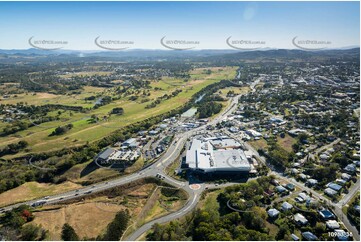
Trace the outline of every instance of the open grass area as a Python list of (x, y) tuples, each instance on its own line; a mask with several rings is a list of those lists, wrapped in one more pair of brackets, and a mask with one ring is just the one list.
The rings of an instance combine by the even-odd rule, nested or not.
[(58, 185), (45, 183), (31, 182), (27, 182), (18, 187), (7, 191), (0, 194), (0, 206), (4, 206), (12, 204), (30, 200), (43, 197), (57, 194), (80, 188), (81, 186), (77, 184), (70, 182), (65, 182)]
[(47, 93), (27, 93), (12, 95), (9, 96), (11, 98), (1, 99), (0, 104), (14, 104), (23, 102), (29, 105), (36, 105), (57, 104), (75, 106), (90, 107), (94, 106), (94, 101), (85, 101), (84, 99), (91, 96), (100, 95), (107, 90), (105, 88), (99, 87), (85, 86), (80, 94), (74, 95), (69, 94), (67, 95), (62, 95)]
[(218, 202), (217, 199), (218, 195), (224, 190), (219, 189), (221, 190), (210, 191), (206, 192), (204, 196), (200, 201), (197, 206), (198, 208), (203, 209), (207, 211), (218, 211), (220, 207)]
[(50, 240), (61, 240), (61, 230), (64, 223), (69, 223), (74, 229), (80, 238), (95, 238), (104, 232), (107, 226), (114, 218), (117, 212), (128, 208), (131, 218), (136, 218), (141, 211), (155, 185), (153, 184), (144, 184), (132, 188), (131, 190), (125, 188), (123, 196), (110, 197), (102, 195), (85, 199), (77, 202), (66, 204), (46, 206), (42, 207), (39, 211), (34, 213), (35, 217), (33, 223), (40, 225), (45, 229), (49, 231)]
[(287, 134), (286, 133), (284, 138), (282, 138), (278, 136), (277, 137), (277, 142), (280, 146), (281, 147), (284, 149), (288, 152), (292, 152), (293, 150), (292, 145), (296, 143), (297, 142), (296, 139)]
[[(62, 116), (69, 121), (54, 121), (45, 123), (39, 126), (35, 126), (0, 139), (1, 146), (24, 140), (30, 144), (27, 152), (23, 151), (14, 156), (9, 156), (5, 158), (10, 158), (23, 155), (27, 153), (33, 153), (56, 150), (62, 147), (81, 145), (100, 139), (108, 135), (115, 130), (125, 126), (169, 111), (181, 106), (185, 103), (196, 93), (206, 86), (224, 79), (234, 78), (236, 74), (236, 67), (213, 67), (210, 74), (204, 73), (204, 68), (191, 71), (191, 78), (185, 85), (179, 86), (180, 80), (168, 78), (151, 84), (152, 88), (158, 86), (161, 90), (151, 90), (150, 101), (143, 103), (132, 101), (124, 97), (109, 104), (90, 111), (87, 113), (72, 112), (71, 117), (68, 110)], [(43, 101), (48, 101), (48, 103), (57, 103), (66, 105), (87, 106), (94, 106), (93, 102), (90, 103), (83, 100), (84, 97), (98, 94), (102, 95), (111, 91), (88, 86), (80, 96), (75, 100), (68, 96), (48, 94), (42, 99), (37, 97), (42, 94), (33, 95), (24, 95), (27, 97), (11, 102), (15, 103), (21, 100), (36, 105), (44, 104)], [(92, 123), (88, 121), (91, 115), (96, 115), (100, 117), (107, 115), (114, 107), (124, 107), (124, 115), (120, 116), (112, 115), (108, 120), (97, 123)], [(150, 109), (144, 108), (155, 98), (167, 94), (177, 89), (183, 90), (178, 95), (162, 102), (155, 107)], [(56, 127), (71, 123), (75, 126), (65, 134), (58, 136), (48, 136)]]
[(266, 140), (262, 138), (262, 139), (257, 140), (249, 141), (249, 144), (257, 150), (260, 149), (266, 150), (268, 147), (267, 141)]
[(227, 94), (229, 91), (233, 91), (234, 93), (234, 95), (244, 94), (250, 91), (250, 89), (247, 85), (246, 87), (227, 87), (219, 90), (218, 92), (222, 97), (227, 98)]

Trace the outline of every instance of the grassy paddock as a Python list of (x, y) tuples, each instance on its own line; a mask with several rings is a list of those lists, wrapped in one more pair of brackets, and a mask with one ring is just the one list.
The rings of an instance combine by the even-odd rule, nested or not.
[[(184, 82), (179, 80), (166, 78), (160, 81), (151, 83), (151, 86), (155, 87), (157, 86), (162, 88), (162, 90), (151, 90), (151, 97), (158, 97), (180, 88), (183, 91), (176, 96), (168, 100), (164, 100), (154, 108), (144, 109), (151, 101), (144, 103), (140, 103), (128, 100), (128, 97), (124, 97), (109, 104), (86, 113), (79, 113), (73, 112), (71, 117), (68, 111), (63, 115), (70, 119), (65, 123), (71, 123), (75, 126), (65, 134), (58, 136), (48, 136), (57, 126), (64, 125), (64, 123), (60, 121), (47, 122), (41, 126), (36, 126), (9, 136), (0, 138), (2, 146), (22, 140), (26, 141), (30, 144), (29, 148), (29, 152), (20, 152), (15, 156), (21, 156), (27, 153), (41, 152), (45, 150), (50, 151), (59, 149), (61, 147), (80, 145), (100, 139), (110, 134), (115, 130), (125, 126), (169, 111), (179, 107), (188, 101), (192, 96), (203, 88), (220, 80), (232, 78), (236, 75), (236, 67), (213, 67), (210, 74), (206, 74), (203, 68), (190, 71), (191, 78), (184, 86), (172, 85), (172, 82), (177, 83)], [(66, 105), (70, 103), (75, 104), (89, 105), (93, 106), (93, 103), (89, 104), (82, 100), (75, 101), (67, 96), (58, 95), (48, 96), (44, 99), (49, 101), (49, 103), (62, 104)], [(120, 116), (112, 115), (108, 121), (102, 121), (99, 123), (90, 123), (87, 119), (92, 115), (96, 115), (101, 117), (108, 114), (115, 107), (124, 107), (124, 115)], [(110, 90), (99, 88), (87, 87), (82, 95), (90, 96), (103, 93)], [(40, 102), (37, 96), (27, 95), (27, 103)], [(14, 157), (13, 155), (6, 158)]]

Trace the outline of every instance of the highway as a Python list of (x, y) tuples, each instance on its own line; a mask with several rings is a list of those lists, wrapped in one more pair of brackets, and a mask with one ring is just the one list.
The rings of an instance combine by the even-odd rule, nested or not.
[[(156, 177), (157, 173), (161, 175), (163, 181), (177, 188), (180, 188), (187, 192), (189, 199), (181, 209), (177, 211), (151, 221), (143, 225), (126, 238), (124, 240), (134, 241), (151, 228), (156, 223), (165, 223), (184, 216), (195, 208), (200, 198), (202, 192), (207, 188), (225, 187), (236, 183), (228, 183), (220, 185), (199, 183), (200, 188), (196, 190), (191, 189), (189, 181), (185, 182), (176, 180), (168, 176), (164, 172), (165, 168), (178, 158), (188, 138), (200, 131), (204, 130), (203, 126), (181, 133), (175, 135), (172, 142), (164, 153), (158, 160), (151, 165), (133, 174), (125, 176), (112, 180), (92, 185), (76, 190), (48, 197), (45, 204), (53, 204), (102, 191), (115, 187), (127, 184), (146, 177)], [(343, 204), (347, 203), (358, 190), (360, 185), (359, 178), (355, 185), (350, 190), (349, 194), (343, 197), (340, 202), (336, 204), (316, 192), (293, 179), (292, 180), (272, 170), (271, 174), (293, 183), (303, 190), (311, 192), (316, 197), (326, 201), (335, 206), (335, 213), (345, 225), (349, 231), (353, 232), (355, 240), (359, 240), (359, 235), (357, 229), (351, 225), (346, 216), (341, 216)], [(213, 120), (209, 121), (208, 125), (214, 125), (224, 119), (228, 114), (233, 112), (237, 108), (238, 100), (241, 95), (237, 95), (230, 100), (228, 108), (224, 110), (217, 116)], [(23, 204), (30, 205), (39, 200), (45, 200), (45, 198), (41, 199), (38, 199), (3, 207), (0, 213), (10, 210)], [(264, 157), (259, 156), (257, 151), (253, 149), (254, 148), (245, 142), (246, 147), (254, 152), (254, 153), (262, 162), (266, 163)], [(252, 92), (256, 90), (254, 88), (260, 80), (258, 77), (251, 85)]]
[[(166, 152), (154, 163), (150, 166), (133, 174), (125, 176), (112, 180), (87, 186), (83, 188), (59, 194), (45, 198), (40, 198), (3, 207), (0, 212), (1, 213), (11, 210), (21, 205), (31, 205), (36, 202), (42, 200), (46, 201), (46, 204), (54, 204), (65, 201), (102, 191), (115, 187), (127, 184), (146, 177), (154, 177), (158, 174), (163, 175), (163, 181), (168, 183), (178, 188), (184, 189), (189, 194), (189, 200), (183, 208), (179, 211), (150, 222), (144, 225), (136, 231), (134, 233), (131, 237), (132, 238), (142, 234), (156, 222), (166, 222), (182, 216), (192, 210), (196, 205), (199, 199), (201, 192), (205, 189), (203, 184), (199, 190), (192, 190), (189, 186), (189, 182), (181, 182), (170, 177), (164, 173), (164, 169), (180, 155), (180, 153), (188, 138), (200, 131), (204, 129), (203, 125), (199, 127), (179, 134), (176, 134), (172, 142)], [(228, 113), (233, 112), (237, 106), (239, 95), (231, 98), (229, 107), (219, 115), (208, 123), (208, 125), (213, 125), (222, 120)]]

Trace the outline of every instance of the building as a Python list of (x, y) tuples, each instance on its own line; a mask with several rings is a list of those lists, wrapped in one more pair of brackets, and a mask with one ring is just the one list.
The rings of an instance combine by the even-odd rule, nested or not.
[(298, 194), (298, 198), (299, 197), (304, 201), (308, 200), (310, 198), (306, 193), (302, 192)]
[(342, 179), (346, 181), (349, 181), (351, 179), (351, 175), (350, 175), (346, 173), (342, 173), (341, 176)]
[(273, 209), (269, 209), (267, 212), (270, 218), (276, 218), (279, 214), (280, 213), (277, 209), (271, 208)]
[(287, 189), (280, 185), (275, 188), (278, 193), (283, 193), (287, 192)]
[(308, 221), (302, 214), (298, 213), (294, 215), (294, 219), (296, 223), (302, 226), (303, 226), (307, 225)]
[(347, 173), (352, 174), (354, 174), (356, 172), (356, 168), (355, 164), (348, 164), (344, 169)]
[(312, 187), (313, 186), (317, 185), (318, 183), (319, 182), (315, 179), (309, 178), (311, 179), (307, 179), (306, 184)]
[(299, 237), (297, 235), (293, 234), (291, 234), (291, 237), (293, 241), (299, 241)]
[(249, 173), (251, 169), (251, 166), (244, 152), (241, 148), (241, 144), (235, 140), (226, 136), (219, 136), (221, 137), (197, 138), (193, 139), (189, 149), (188, 149), (186, 153), (186, 157), (184, 167), (192, 169), (195, 171), (203, 173), (218, 172), (226, 172)]
[(136, 148), (138, 145), (137, 140), (135, 138), (131, 138), (123, 142), (122, 146), (124, 147), (122, 148)]
[(312, 233), (308, 231), (307, 232), (303, 232), (302, 235), (303, 238), (308, 241), (315, 241), (319, 239)]
[(291, 183), (287, 183), (289, 184), (286, 184), (285, 188), (286, 188), (291, 191), (294, 191), (295, 189), (295, 185)]
[(261, 133), (251, 129), (249, 130), (247, 130), (246, 133), (247, 134), (255, 138), (263, 137), (262, 136), (262, 134)]
[(341, 179), (336, 179), (336, 183), (340, 185), (340, 186), (344, 186), (347, 182), (345, 180)]
[(293, 208), (293, 205), (285, 201), (281, 206), (282, 211), (287, 211)]
[(117, 152), (117, 150), (113, 148), (107, 148), (105, 149), (97, 155), (96, 160), (100, 162), (102, 162), (106, 161), (113, 155)]
[(336, 218), (334, 214), (330, 211), (326, 209), (319, 211), (320, 216), (325, 220), (334, 219)]
[(327, 184), (327, 188), (330, 188), (336, 191), (337, 192), (339, 192), (342, 188), (343, 187), (335, 183), (332, 182)]
[(326, 221), (326, 226), (327, 228), (332, 230), (340, 228), (340, 227), (339, 223), (335, 220), (328, 220), (330, 221)]
[(324, 191), (326, 195), (330, 196), (331, 197), (335, 196), (338, 192), (330, 188), (326, 188)]

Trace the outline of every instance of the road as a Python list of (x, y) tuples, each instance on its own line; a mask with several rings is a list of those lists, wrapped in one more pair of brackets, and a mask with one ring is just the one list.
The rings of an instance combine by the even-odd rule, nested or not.
[[(79, 189), (51, 196), (42, 199), (40, 198), (8, 206), (2, 208), (1, 213), (11, 210), (21, 205), (31, 205), (40, 200), (45, 200), (47, 204), (53, 204), (69, 200), (105, 190), (127, 184), (146, 177), (155, 177), (158, 173), (163, 176), (164, 181), (176, 187), (184, 189), (189, 194), (189, 200), (185, 206), (179, 211), (150, 222), (144, 225), (136, 231), (132, 237), (133, 238), (143, 233), (155, 223), (159, 222), (163, 223), (182, 216), (192, 210), (199, 200), (200, 194), (204, 189), (204, 185), (203, 184), (199, 190), (192, 190), (189, 186), (189, 182), (180, 182), (166, 175), (163, 170), (180, 155), (180, 153), (188, 138), (200, 131), (204, 129), (203, 125), (199, 127), (179, 134), (176, 134), (172, 142), (166, 152), (154, 163), (150, 166), (133, 174), (116, 179), (92, 185)], [(214, 125), (222, 120), (237, 107), (238, 100), (241, 95), (231, 98), (229, 107), (208, 123), (208, 125)]]
[(333, 147), (335, 145), (341, 141), (341, 139), (339, 138), (337, 139), (332, 142), (328, 144), (318, 148), (308, 155), (299, 161), (302, 163), (307, 162), (305, 161), (309, 158), (315, 160), (315, 156), (318, 156), (320, 152), (323, 152), (321, 151), (326, 150)]
[(357, 182), (349, 189), (349, 193), (342, 198), (339, 202), (335, 203), (326, 197), (316, 192), (312, 189), (299, 182), (298, 183), (295, 179), (286, 177), (281, 174), (274, 171), (273, 171), (269, 174), (280, 178), (294, 184), (297, 187), (312, 194), (312, 197), (317, 198), (317, 199), (326, 201), (328, 204), (333, 206), (333, 209), (332, 209), (335, 214), (345, 226), (349, 232), (352, 232), (354, 239), (354, 240), (358, 241), (360, 240), (360, 236), (359, 232), (356, 227), (352, 224), (342, 210), (343, 205), (345, 205), (356, 193), (360, 188), (360, 179), (358, 178)]
[[(182, 133), (176, 134), (172, 142), (164, 154), (154, 163), (148, 167), (133, 174), (125, 176), (109, 181), (100, 183), (82, 188), (77, 190), (51, 196), (46, 200), (46, 204), (53, 204), (68, 200), (109, 189), (115, 187), (127, 184), (146, 177), (155, 177), (158, 173), (163, 177), (163, 181), (173, 185), (174, 187), (183, 189), (188, 193), (189, 199), (185, 205), (178, 211), (148, 222), (132, 233), (126, 240), (135, 240), (152, 227), (156, 223), (165, 223), (185, 215), (195, 208), (200, 198), (201, 193), (207, 188), (225, 187), (236, 183), (228, 183), (220, 185), (210, 184), (200, 184), (199, 190), (192, 190), (188, 181), (184, 182), (176, 180), (168, 176), (164, 173), (164, 169), (172, 162), (177, 159), (188, 138), (200, 131), (204, 130), (204, 126), (199, 127)], [(335, 206), (335, 213), (343, 222), (349, 231), (353, 233), (355, 239), (359, 240), (359, 235), (357, 231), (349, 222), (346, 216), (340, 216), (342, 212), (342, 204), (346, 203), (350, 200), (354, 193), (358, 191), (359, 181), (351, 188), (349, 194), (344, 197), (338, 204), (333, 204), (331, 201), (294, 180), (288, 180), (303, 190), (311, 192), (316, 197), (328, 201)], [(237, 95), (231, 99), (228, 108), (223, 111), (216, 117), (209, 122), (208, 125), (214, 125), (224, 119), (228, 114), (233, 112), (237, 108), (238, 100), (241, 95)], [(0, 213), (10, 210), (23, 204), (30, 205), (41, 199), (34, 200), (3, 207)], [(263, 157), (259, 156), (257, 151), (253, 149), (254, 148), (245, 142), (246, 147), (254, 152), (261, 162), (267, 163)], [(255, 87), (261, 78), (257, 78), (250, 86), (253, 92)], [(274, 172), (270, 173), (281, 177), (285, 180), (289, 179), (281, 174)]]

